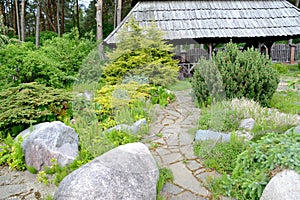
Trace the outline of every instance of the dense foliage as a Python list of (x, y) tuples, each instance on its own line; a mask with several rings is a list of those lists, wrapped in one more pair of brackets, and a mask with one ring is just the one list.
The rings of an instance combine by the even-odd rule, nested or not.
[(8, 164), (6, 165), (8, 165), (10, 169), (17, 170), (25, 170), (26, 168), (24, 155), (22, 151), (21, 142), (22, 144), (22, 139), (23, 138), (19, 137), (15, 140), (9, 135), (8, 136), (4, 141), (3, 139), (3, 144), (0, 144), (0, 165)]
[(231, 177), (225, 176), (218, 180), (219, 188), (222, 192), (224, 194), (232, 196), (238, 199), (259, 199), (265, 187), (273, 175), (284, 169), (290, 169), (300, 173), (300, 156), (299, 151), (300, 134), (282, 134), (270, 133), (256, 142), (251, 142), (249, 148), (238, 156), (233, 172)]
[(109, 56), (111, 63), (106, 66), (103, 76), (108, 84), (116, 84), (122, 82), (122, 79), (128, 76), (137, 75), (147, 77), (147, 78), (151, 84), (166, 86), (168, 84), (174, 83), (178, 75), (178, 70), (177, 61), (173, 60), (171, 52), (172, 48), (163, 41), (162, 34), (154, 24), (154, 23), (147, 28), (143, 28), (139, 27), (136, 21), (132, 18), (126, 26), (118, 33), (117, 47)]
[(207, 105), (213, 100), (221, 100), (225, 98), (229, 99), (245, 97), (256, 101), (263, 105), (268, 105), (273, 95), (277, 88), (279, 81), (278, 73), (273, 69), (271, 60), (262, 55), (257, 51), (252, 48), (243, 52), (239, 51), (238, 46), (232, 43), (227, 43), (225, 51), (218, 52), (216, 56), (214, 56), (211, 62), (201, 59), (196, 67), (192, 83), (198, 102), (203, 105)]
[(36, 82), (57, 88), (61, 88), (71, 86), (75, 79), (79, 70), (83, 60), (95, 45), (90, 39), (79, 38), (78, 32), (75, 28), (71, 33), (66, 34), (62, 37), (56, 37), (51, 40), (46, 40), (40, 49), (36, 49), (33, 43), (9, 44), (0, 49), (0, 86), (15, 85), (22, 83)]
[(65, 91), (60, 89), (56, 89), (35, 83), (25, 83), (19, 85), (15, 87), (11, 87), (0, 92), (0, 129), (1, 137), (5, 138), (8, 133), (11, 133), (14, 137), (21, 131), (33, 124), (47, 121), (62, 120), (71, 116), (71, 112), (69, 102), (71, 101), (71, 97), (69, 93)]
[(208, 140), (204, 141), (199, 141), (195, 144), (194, 149), (195, 155), (199, 156), (203, 161), (205, 166), (209, 168), (215, 169), (220, 172), (222, 173), (226, 172), (226, 173), (230, 172), (234, 169), (237, 158), (239, 154), (243, 152), (246, 148), (247, 144), (242, 139), (238, 137), (234, 134), (232, 134), (229, 142), (224, 142)]

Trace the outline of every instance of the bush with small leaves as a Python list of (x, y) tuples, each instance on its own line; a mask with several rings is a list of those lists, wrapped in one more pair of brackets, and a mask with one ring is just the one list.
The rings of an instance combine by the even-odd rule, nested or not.
[(132, 18), (129, 22), (120, 32), (118, 36), (117, 47), (109, 56), (111, 63), (108, 64), (104, 70), (103, 76), (106, 83), (113, 85), (122, 82), (122, 79), (129, 76), (135, 76), (137, 75), (147, 77), (150, 84), (160, 85), (165, 86), (169, 84), (174, 83), (177, 79), (179, 68), (177, 64), (178, 62), (172, 59), (172, 47), (164, 42), (162, 38), (162, 34), (153, 22), (149, 27), (143, 28), (139, 27), (137, 22)]
[(23, 130), (34, 124), (43, 122), (48, 121), (53, 121), (58, 120), (63, 121), (69, 119), (72, 114), (70, 102), (71, 102), (71, 95), (67, 92), (61, 89), (56, 89), (35, 83), (25, 83), (17, 86), (9, 88), (0, 92), (0, 133), (4, 139), (8, 133), (11, 133), (13, 137)]
[(218, 100), (247, 97), (246, 98), (255, 100), (264, 106), (268, 105), (273, 95), (277, 88), (279, 81), (278, 73), (273, 69), (271, 60), (252, 48), (243, 52), (239, 51), (238, 46), (231, 42), (226, 45), (226, 50), (218, 52), (216, 56), (214, 56), (211, 62), (201, 59), (198, 64), (195, 71), (192, 84), (196, 96), (199, 103), (203, 105), (207, 105), (214, 99)]

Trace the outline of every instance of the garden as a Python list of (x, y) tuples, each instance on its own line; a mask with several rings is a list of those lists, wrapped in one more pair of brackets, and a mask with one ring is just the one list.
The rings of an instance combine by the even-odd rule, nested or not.
[[(202, 159), (205, 166), (217, 170), (222, 176), (217, 178), (209, 177), (207, 186), (212, 192), (213, 198), (217, 199), (221, 196), (229, 196), (238, 199), (260, 199), (264, 189), (272, 177), (285, 169), (290, 169), (300, 173), (299, 143), (300, 139), (299, 133), (293, 133), (293, 127), (299, 126), (300, 122), (299, 89), (299, 65), (284, 65), (280, 63), (274, 64), (254, 49), (240, 52), (237, 45), (230, 43), (226, 45), (226, 50), (214, 56), (212, 62), (201, 60), (195, 72), (192, 83), (196, 98), (201, 107), (201, 114), (198, 124), (198, 129), (214, 131), (230, 134), (230, 142), (214, 141), (197, 141), (194, 146), (195, 155)], [(254, 121), (253, 127), (245, 131), (240, 125), (243, 119), (250, 119)], [(290, 129), (289, 134), (285, 132)]]
[[(202, 159), (205, 167), (217, 170), (223, 176), (219, 178), (209, 178), (207, 187), (212, 191), (214, 199), (220, 196), (229, 196), (239, 199), (259, 199), (264, 188), (275, 173), (288, 168), (300, 173), (300, 160), (299, 149), (300, 135), (295, 133), (284, 134), (287, 130), (300, 124), (299, 116), (300, 112), (299, 83), (300, 64), (296, 65), (273, 64), (270, 60), (252, 48), (242, 52), (238, 50), (238, 46), (230, 42), (226, 46), (226, 50), (215, 55), (211, 61), (201, 59), (197, 65), (192, 80), (178, 83), (177, 79), (179, 69), (177, 61), (172, 59), (172, 46), (165, 43), (162, 39), (162, 34), (154, 24), (146, 28), (140, 28), (133, 19), (127, 25), (131, 32), (121, 31), (118, 36), (118, 42), (115, 50), (105, 49), (105, 55), (98, 53), (92, 34), (80, 38), (77, 29), (61, 36), (45, 34), (38, 49), (30, 42), (20, 43), (3, 35), (0, 40), (0, 165), (6, 165), (13, 170), (26, 170), (37, 174), (37, 179), (45, 184), (59, 184), (65, 176), (104, 153), (120, 145), (140, 141), (148, 131), (148, 125), (153, 117), (151, 111), (157, 103), (163, 108), (175, 100), (175, 95), (170, 90), (187, 85), (193, 89), (195, 103), (201, 110), (197, 129), (231, 133), (230, 142), (197, 141), (194, 145), (194, 154)], [(78, 157), (70, 164), (64, 167), (59, 166), (54, 158), (52, 165), (38, 172), (34, 167), (25, 165), (21, 144), (22, 138), (15, 139), (20, 132), (39, 123), (59, 120), (75, 129), (80, 139)], [(135, 135), (126, 130), (109, 130), (113, 127), (124, 124), (130, 125), (144, 118), (147, 123)], [(172, 180), (172, 175), (167, 168), (161, 168), (157, 188), (158, 198), (165, 182)], [(251, 117), (255, 122), (253, 129), (249, 130), (250, 139), (240, 135), (240, 122)], [(281, 91), (276, 90), (280, 81), (286, 83), (286, 87)]]

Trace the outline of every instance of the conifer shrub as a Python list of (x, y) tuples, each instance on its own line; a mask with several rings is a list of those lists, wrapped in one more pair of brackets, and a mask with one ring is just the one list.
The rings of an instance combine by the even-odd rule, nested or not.
[(121, 82), (124, 77), (140, 75), (146, 77), (149, 81), (150, 84), (165, 86), (175, 82), (177, 78), (179, 69), (177, 61), (172, 59), (172, 46), (165, 43), (162, 38), (162, 33), (152, 22), (151, 26), (144, 28), (139, 27), (136, 21), (132, 18), (126, 26), (119, 32), (116, 45), (117, 45), (116, 49), (112, 53), (108, 55), (111, 61), (105, 68), (103, 76), (106, 83), (113, 85)]
[(231, 42), (226, 45), (225, 51), (218, 52), (216, 56), (214, 56), (211, 62), (201, 59), (196, 67), (192, 83), (193, 88), (197, 99), (200, 104), (205, 105), (209, 104), (214, 99), (218, 100), (247, 97), (246, 98), (255, 100), (264, 106), (268, 105), (273, 95), (277, 88), (279, 81), (278, 73), (273, 69), (271, 60), (252, 48), (243, 52), (239, 51), (238, 46)]
[(0, 92), (0, 138), (4, 139), (9, 132), (12, 136), (16, 136), (19, 132), (29, 127), (30, 125), (47, 121), (52, 121), (59, 120), (63, 121), (71, 116), (71, 111), (69, 102), (71, 102), (71, 95), (65, 91), (61, 89), (56, 89), (35, 83), (25, 83), (17, 86), (6, 89)]

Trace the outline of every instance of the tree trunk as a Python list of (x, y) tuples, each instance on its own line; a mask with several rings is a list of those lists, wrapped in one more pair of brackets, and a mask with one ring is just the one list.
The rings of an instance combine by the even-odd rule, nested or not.
[(97, 30), (97, 41), (100, 41), (100, 43), (98, 47), (98, 51), (101, 58), (105, 57), (103, 55), (103, 42), (102, 44), (103, 37), (102, 20), (103, 4), (102, 0), (98, 0), (96, 4), (95, 3), (96, 9), (96, 14)]
[(122, 0), (118, 0), (117, 11), (117, 27), (121, 22), (121, 18), (122, 14), (121, 16), (122, 6)]
[(78, 0), (76, 0), (76, 25), (78, 29), (79, 34), (80, 33), (80, 29), (79, 14), (79, 5)]
[(57, 20), (57, 32), (59, 36), (61, 36), (60, 21), (59, 11), (60, 9), (60, 0), (57, 0), (57, 10), (56, 8), (57, 14), (56, 18)]
[(6, 35), (6, 32), (4, 28), (5, 27), (5, 23), (4, 18), (5, 20), (4, 13), (4, 2), (1, 2), (0, 5), (0, 23), (2, 24), (0, 24), (2, 28), (3, 32), (0, 34)]
[(300, 0), (296, 0), (295, 2), (295, 6), (298, 7), (299, 7)]
[(117, 0), (114, 0), (114, 28), (116, 28), (117, 24)]
[(38, 0), (37, 10), (36, 19), (36, 29), (35, 40), (36, 48), (40, 47), (39, 46), (40, 32), (40, 14), (41, 6), (40, 8), (41, 4), (40, 6), (40, 0)]
[(22, 0), (21, 9), (21, 34), (22, 42), (25, 42), (25, 0)]
[(17, 27), (18, 39), (21, 40), (20, 29), (19, 16), (18, 1), (19, 0), (15, 0), (15, 8), (16, 16), (16, 20), (17, 24), (16, 22)]
[(62, 0), (61, 7), (61, 33), (64, 34), (64, 28), (65, 24), (64, 26), (65, 20), (64, 19), (64, 15), (65, 11), (64, 13), (65, 4), (64, 0)]

